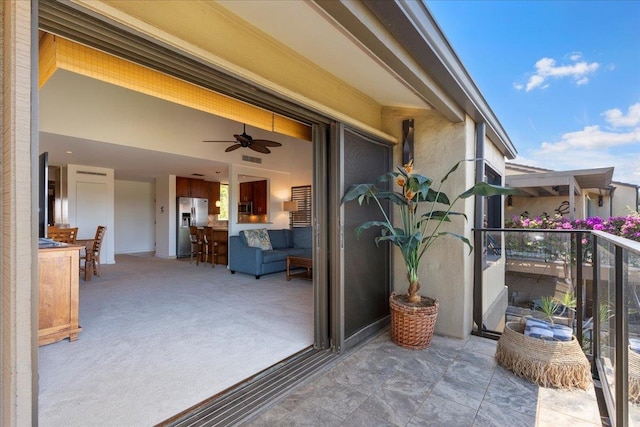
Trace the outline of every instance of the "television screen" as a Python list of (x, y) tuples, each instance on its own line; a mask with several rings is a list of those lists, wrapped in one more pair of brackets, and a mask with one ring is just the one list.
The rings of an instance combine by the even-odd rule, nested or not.
[(39, 238), (47, 238), (46, 232), (48, 221), (48, 152), (45, 152), (39, 155), (39, 195), (38, 199), (39, 205)]

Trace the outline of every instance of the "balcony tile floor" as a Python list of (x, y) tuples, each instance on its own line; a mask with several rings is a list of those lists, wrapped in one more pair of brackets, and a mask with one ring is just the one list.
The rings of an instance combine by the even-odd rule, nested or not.
[(437, 426), (599, 426), (607, 424), (601, 421), (594, 389), (566, 391), (539, 387), (495, 364), (496, 341), (472, 336), (465, 340), (434, 336), (430, 348), (420, 351), (404, 349), (392, 343), (389, 332), (385, 332), (344, 355), (333, 365), (299, 386), (271, 406), (244, 424), (251, 427), (268, 426), (346, 426), (354, 427)]

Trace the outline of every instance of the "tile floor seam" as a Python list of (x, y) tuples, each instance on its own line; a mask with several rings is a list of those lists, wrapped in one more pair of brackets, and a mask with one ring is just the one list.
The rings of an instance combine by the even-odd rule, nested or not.
[(405, 427), (409, 425), (414, 418), (420, 409), (422, 407), (432, 394), (436, 386), (444, 377), (446, 373), (456, 359), (457, 359), (457, 355), (449, 364), (447, 368), (442, 372), (437, 380), (433, 384), (429, 391), (410, 417), (408, 421), (404, 425)]

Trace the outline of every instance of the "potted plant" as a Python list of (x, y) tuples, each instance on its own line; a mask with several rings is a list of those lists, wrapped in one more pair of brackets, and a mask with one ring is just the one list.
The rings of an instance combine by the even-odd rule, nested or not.
[[(432, 338), (439, 305), (437, 299), (420, 295), (419, 266), (437, 240), (443, 237), (450, 237), (460, 240), (469, 247), (469, 254), (473, 248), (468, 239), (462, 235), (440, 229), (444, 222), (450, 222), (454, 216), (461, 216), (466, 220), (464, 213), (451, 211), (457, 200), (477, 195), (486, 196), (514, 194), (515, 190), (482, 182), (475, 185), (456, 197), (452, 202), (441, 189), (442, 185), (464, 160), (457, 162), (440, 181), (437, 189), (432, 188), (433, 179), (413, 172), (413, 159), (395, 172), (388, 172), (375, 179), (372, 183), (358, 184), (351, 186), (343, 197), (342, 203), (357, 200), (360, 205), (365, 201), (369, 203), (373, 200), (379, 207), (384, 217), (384, 221), (368, 221), (355, 228), (357, 237), (363, 230), (373, 227), (381, 227), (381, 234), (375, 238), (376, 245), (382, 242), (389, 242), (398, 247), (402, 254), (407, 272), (409, 286), (407, 294), (391, 294), (390, 299), (392, 339), (397, 344), (407, 348), (422, 349), (428, 347)], [(400, 217), (396, 226), (392, 223), (380, 200), (388, 200), (399, 207)], [(380, 187), (390, 181), (394, 181), (402, 191), (388, 190)], [(420, 205), (425, 205), (427, 209), (419, 209)]]

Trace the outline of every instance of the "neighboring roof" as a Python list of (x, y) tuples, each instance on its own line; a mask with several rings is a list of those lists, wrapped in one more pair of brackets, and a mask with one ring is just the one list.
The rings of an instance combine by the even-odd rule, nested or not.
[(568, 195), (570, 187), (573, 186), (575, 194), (581, 194), (583, 189), (596, 189), (609, 190), (611, 187), (614, 167), (608, 167), (606, 168), (577, 170), (567, 171), (536, 172), (506, 176), (505, 181), (507, 186), (521, 189), (530, 196), (538, 197), (541, 196), (559, 196)]

